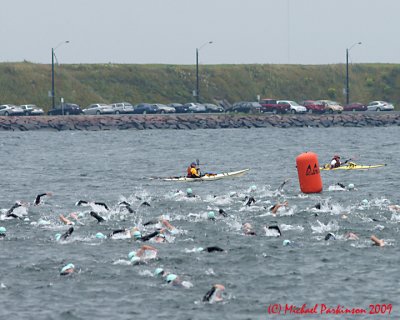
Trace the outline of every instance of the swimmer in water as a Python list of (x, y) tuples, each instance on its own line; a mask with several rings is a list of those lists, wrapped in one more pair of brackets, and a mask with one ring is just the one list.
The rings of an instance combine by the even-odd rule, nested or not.
[(20, 201), (16, 201), (16, 202), (6, 213), (6, 217), (10, 217), (20, 219), (22, 218), (18, 215), (14, 213), (14, 210), (20, 207), (25, 206), (25, 204), (24, 204)]
[[(64, 223), (66, 225), (75, 225), (75, 222), (73, 222), (67, 218), (62, 214), (60, 214), (59, 217), (60, 221)], [(79, 219), (76, 213), (72, 212), (71, 214), (70, 212), (69, 218), (75, 219), (76, 223), (83, 225), (83, 223), (79, 221)]]
[(98, 221), (98, 223), (104, 222), (106, 220), (97, 213), (93, 211), (91, 211), (90, 214), (93, 217)]
[(224, 217), (228, 217), (228, 215), (223, 209), (219, 209), (218, 213)]
[(280, 237), (282, 234), (280, 229), (279, 226), (275, 225), (271, 225), (273, 226), (265, 226), (265, 228), (266, 232), (268, 230), (272, 230), (276, 232), (277, 233), (277, 237)]
[(62, 214), (60, 214), (59, 217), (60, 221), (67, 225), (74, 225), (74, 222), (71, 221)]
[(279, 191), (283, 191), (283, 188), (285, 184), (289, 181), (290, 181), (290, 178), (286, 179), (285, 179), (277, 189)]
[(136, 212), (132, 209), (131, 204), (127, 203), (129, 202), (123, 201), (119, 203), (119, 207), (120, 206), (124, 207), (127, 211), (128, 210), (129, 213), (134, 213)]
[(177, 275), (166, 271), (162, 268), (157, 268), (154, 273), (155, 276), (162, 277), (167, 283), (172, 285), (175, 286), (181, 286), (186, 288), (190, 288), (194, 285), (193, 284), (187, 281), (182, 281), (182, 279)]
[(150, 251), (155, 253), (153, 259), (156, 258), (158, 251), (156, 248), (149, 245), (142, 245), (140, 249), (138, 251), (134, 251), (130, 252), (128, 256), (130, 259), (132, 263), (142, 262), (146, 260), (145, 257), (146, 252), (150, 252)]
[(61, 269), (60, 274), (61, 275), (68, 275), (72, 274), (75, 270), (75, 266), (71, 263), (68, 264)]
[(174, 225), (171, 225), (169, 221), (165, 219), (161, 219), (161, 222), (166, 228), (170, 233), (175, 234), (179, 233), (179, 232), (176, 227), (172, 226)]
[(344, 236), (349, 240), (359, 240), (359, 237), (355, 234), (351, 232), (348, 233)]
[(197, 248), (198, 253), (199, 252), (206, 252), (210, 253), (215, 252), (225, 252), (225, 250), (217, 246), (209, 246), (211, 247), (201, 248), (203, 247)]
[(383, 239), (379, 239), (374, 235), (372, 235), (371, 238), (372, 242), (373, 240), (373, 245), (378, 246), (384, 246), (385, 244)]
[(210, 303), (223, 301), (222, 293), (224, 292), (225, 288), (223, 285), (219, 284), (214, 284), (211, 289), (205, 294), (203, 298), (203, 302), (208, 302)]
[(0, 227), (0, 239), (4, 239), (6, 236), (6, 228), (4, 227)]
[(65, 233), (61, 235), (62, 234), (57, 234), (56, 236), (56, 240), (59, 241), (64, 241), (69, 237), (70, 237), (74, 230), (73, 226), (72, 228), (71, 226)]
[(34, 201), (34, 205), (36, 206), (40, 204), (41, 202), (41, 198), (44, 196), (51, 196), (52, 194), (51, 192), (47, 192), (45, 193), (44, 193), (37, 195)]
[(245, 207), (246, 206), (250, 206), (257, 201), (255, 199), (253, 196), (247, 197), (249, 196), (246, 196), (244, 201), (246, 201)]
[(253, 229), (252, 225), (249, 223), (244, 223), (242, 226), (243, 231), (245, 235), (256, 235), (256, 233)]
[(287, 207), (288, 205), (288, 201), (284, 201), (283, 203), (279, 203), (279, 202), (272, 206), (269, 210), (274, 215), (276, 215), (278, 211), (281, 207)]
[(96, 205), (104, 207), (108, 212), (109, 208), (105, 203), (101, 202), (89, 202), (84, 200), (80, 200), (74, 205), (78, 206), (87, 205)]
[(332, 240), (336, 240), (336, 236), (331, 232), (330, 232), (325, 236), (324, 240), (325, 238), (325, 241), (332, 239)]

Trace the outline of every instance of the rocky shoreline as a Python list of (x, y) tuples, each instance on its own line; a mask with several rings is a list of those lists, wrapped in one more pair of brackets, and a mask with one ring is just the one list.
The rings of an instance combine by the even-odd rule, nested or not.
[(14, 131), (47, 130), (55, 131), (72, 130), (97, 131), (104, 130), (127, 130), (170, 129), (181, 130), (235, 128), (254, 128), (273, 127), (280, 128), (303, 127), (365, 127), (388, 126), (400, 126), (400, 113), (395, 112), (385, 113), (348, 113), (329, 115), (316, 115), (312, 114), (298, 115), (277, 115), (269, 114), (251, 115), (229, 114), (191, 114), (169, 115), (136, 115), (94, 116), (46, 116), (0, 117), (0, 131)]

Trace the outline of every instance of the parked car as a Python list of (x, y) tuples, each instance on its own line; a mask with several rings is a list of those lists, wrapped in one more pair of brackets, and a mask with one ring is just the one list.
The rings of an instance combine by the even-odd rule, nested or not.
[(33, 116), (38, 115), (44, 115), (44, 110), (41, 108), (40, 108), (33, 104), (28, 104), (24, 105), (20, 105), (19, 107), (24, 111), (25, 115)]
[(129, 114), (133, 113), (134, 108), (133, 105), (127, 102), (121, 102), (119, 103), (115, 103), (111, 104), (115, 114)]
[(81, 111), (86, 115), (91, 115), (110, 114), (114, 114), (115, 111), (114, 110), (111, 105), (101, 103), (99, 104), (92, 104), (90, 105), (86, 108)]
[(344, 111), (365, 111), (367, 110), (367, 106), (361, 103), (359, 103), (355, 102), (357, 103), (352, 103), (344, 106)]
[(188, 103), (184, 105), (188, 107), (188, 112), (191, 113), (205, 113), (206, 111), (206, 107), (203, 105), (199, 103)]
[(159, 109), (150, 104), (146, 103), (141, 103), (136, 105), (135, 104), (133, 113), (138, 114), (156, 114), (158, 110)]
[(289, 112), (294, 114), (297, 113), (305, 113), (307, 112), (307, 108), (301, 105), (294, 101), (288, 100), (279, 100), (278, 99), (277, 104), (285, 104), (289, 105), (290, 112), (289, 110)]
[(262, 109), (261, 107), (261, 112), (271, 112), (275, 114), (278, 113), (285, 113), (289, 112), (290, 108), (290, 106), (286, 104), (279, 104), (277, 100), (275, 99), (262, 99), (260, 102)]
[(343, 111), (343, 106), (342, 106), (338, 103), (334, 101), (328, 100), (317, 100), (316, 103), (318, 104), (322, 104), (324, 107), (326, 112), (331, 113), (335, 113), (333, 112), (340, 113)]
[(367, 106), (367, 110), (370, 111), (390, 111), (394, 110), (394, 105), (385, 101), (371, 101)]
[(57, 105), (55, 108), (48, 111), (48, 115), (77, 115), (82, 114), (82, 111), (79, 105), (71, 103), (62, 103), (64, 104)]
[(166, 113), (175, 113), (176, 111), (177, 110), (173, 107), (168, 106), (163, 104), (154, 104), (152, 105), (158, 109), (157, 113), (165, 114)]
[(322, 104), (318, 104), (317, 101), (311, 100), (305, 100), (300, 103), (300, 104), (304, 106), (308, 111), (310, 113), (323, 113), (327, 110), (325, 110), (325, 106), (321, 103)]
[(215, 113), (220, 113), (225, 111), (223, 107), (222, 106), (214, 105), (216, 104), (207, 103), (205, 104), (204, 105), (206, 109), (206, 112)]
[(4, 104), (6, 105), (0, 105), (0, 116), (17, 116), (24, 115), (25, 113), (23, 109), (14, 105), (8, 104)]
[(237, 113), (237, 112), (250, 113), (260, 113), (262, 108), (260, 103), (256, 102), (250, 102), (240, 101), (242, 102), (237, 102), (233, 104), (231, 109), (229, 111)]
[(178, 103), (172, 103), (168, 104), (168, 106), (176, 108), (175, 109), (177, 114), (178, 113), (188, 113), (189, 111), (189, 107), (185, 105)]

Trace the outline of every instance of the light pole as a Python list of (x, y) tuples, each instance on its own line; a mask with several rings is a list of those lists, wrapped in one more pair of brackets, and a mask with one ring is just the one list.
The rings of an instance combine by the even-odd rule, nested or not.
[(63, 44), (65, 43), (69, 43), (69, 41), (61, 41), (56, 47), (52, 48), (52, 74), (51, 72), (52, 78), (52, 88), (51, 92), (52, 100), (52, 107), (54, 110), (55, 106), (55, 96), (54, 79), (54, 64), (55, 50)]
[(348, 65), (349, 51), (356, 45), (360, 45), (363, 43), (361, 42), (356, 42), (358, 43), (354, 43), (350, 48), (346, 48), (346, 105), (350, 104), (349, 103), (349, 94), (350, 96), (349, 87), (349, 63)]
[(198, 58), (199, 54), (198, 54), (201, 48), (202, 48), (208, 44), (212, 44), (213, 42), (214, 41), (209, 41), (203, 44), (198, 48), (196, 48), (196, 100), (198, 103), (200, 98), (199, 85), (199, 69)]

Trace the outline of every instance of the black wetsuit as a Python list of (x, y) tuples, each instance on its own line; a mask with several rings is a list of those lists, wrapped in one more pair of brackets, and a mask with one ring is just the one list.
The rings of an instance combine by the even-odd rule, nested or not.
[(47, 196), (47, 193), (43, 193), (38, 195), (37, 195), (34, 202), (34, 205), (39, 205), (40, 203), (41, 197), (45, 196), (46, 194)]
[(158, 230), (154, 232), (147, 235), (141, 237), (140, 240), (144, 242), (149, 240), (155, 237), (160, 234), (160, 230), (159, 232)]
[(256, 201), (253, 196), (249, 197), (246, 197), (247, 201), (246, 206), (251, 206), (251, 204), (256, 202)]
[(219, 209), (219, 214), (225, 217), (229, 216), (228, 215), (223, 209)]
[(214, 286), (204, 295), (203, 300), (203, 302), (209, 302), (211, 298), (215, 292), (216, 291), (216, 287)]
[(65, 240), (73, 233), (74, 229), (73, 227), (70, 227), (65, 233), (61, 235), (60, 240)]
[(209, 246), (211, 247), (207, 247), (203, 249), (203, 251), (212, 252), (223, 252), (225, 251), (221, 248), (217, 246)]
[(106, 220), (103, 218), (95, 212), (93, 210), (92, 212), (91, 210), (90, 215), (95, 218), (98, 222), (99, 223), (103, 222), (104, 221)]

